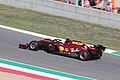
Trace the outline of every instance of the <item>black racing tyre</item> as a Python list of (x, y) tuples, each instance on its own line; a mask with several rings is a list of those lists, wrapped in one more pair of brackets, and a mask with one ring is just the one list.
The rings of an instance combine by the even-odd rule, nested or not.
[(90, 54), (88, 51), (85, 50), (81, 51), (78, 55), (78, 59), (85, 61), (89, 60), (91, 55)]
[(29, 50), (38, 51), (39, 47), (39, 42), (37, 41), (31, 41), (29, 44)]
[(102, 57), (102, 53), (98, 53), (100, 54), (97, 54), (96, 59), (100, 59)]
[(44, 51), (48, 53), (52, 52), (50, 51), (50, 47), (46, 44), (44, 44), (43, 47), (44, 47)]

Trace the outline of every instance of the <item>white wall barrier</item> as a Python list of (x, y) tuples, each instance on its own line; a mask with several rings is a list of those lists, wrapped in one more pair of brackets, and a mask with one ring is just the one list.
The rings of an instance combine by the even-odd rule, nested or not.
[(58, 16), (61, 16), (71, 18), (77, 20), (81, 20), (86, 21), (92, 23), (105, 25), (110, 27), (120, 29), (120, 15), (117, 14), (104, 11), (100, 11), (95, 9), (90, 9), (77, 6), (64, 3), (60, 2), (52, 1), (54, 0), (0, 0), (0, 3), (3, 4), (17, 7), (21, 8), (28, 9), (32, 10), (46, 13)]

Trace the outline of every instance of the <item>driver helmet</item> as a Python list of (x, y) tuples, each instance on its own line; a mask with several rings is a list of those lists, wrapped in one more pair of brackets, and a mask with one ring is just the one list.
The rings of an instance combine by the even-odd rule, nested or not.
[(68, 37), (67, 36), (66, 41), (69, 41), (71, 39)]

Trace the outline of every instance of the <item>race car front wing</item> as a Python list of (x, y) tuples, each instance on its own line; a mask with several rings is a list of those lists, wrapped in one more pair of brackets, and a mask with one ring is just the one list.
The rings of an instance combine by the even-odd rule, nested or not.
[(27, 49), (29, 45), (27, 44), (19, 44), (19, 48), (23, 49)]

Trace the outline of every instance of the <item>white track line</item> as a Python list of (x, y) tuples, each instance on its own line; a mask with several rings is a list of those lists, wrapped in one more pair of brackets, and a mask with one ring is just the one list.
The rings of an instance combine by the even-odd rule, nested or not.
[(47, 73), (33, 70), (28, 69), (19, 67), (6, 64), (2, 63), (0, 63), (0, 66), (6, 68), (19, 71), (24, 72), (30, 73), (42, 76), (45, 76), (51, 78), (62, 80), (76, 80), (74, 79), (65, 77), (57, 75)]

